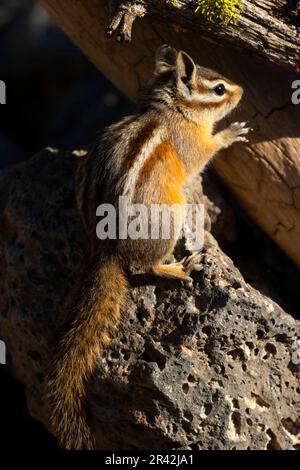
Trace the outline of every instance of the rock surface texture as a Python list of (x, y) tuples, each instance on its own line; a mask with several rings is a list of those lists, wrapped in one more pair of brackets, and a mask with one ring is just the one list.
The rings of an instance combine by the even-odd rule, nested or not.
[[(192, 289), (169, 281), (134, 278), (124, 313), (124, 319), (111, 348), (103, 353), (88, 387), (88, 405), (91, 421), (100, 449), (300, 449), (300, 366), (297, 353), (297, 341), (300, 337), (300, 324), (271, 300), (249, 286), (210, 234), (206, 231), (206, 242), (202, 254), (203, 269), (195, 275)], [(63, 321), (62, 302), (82, 269), (85, 245), (74, 197), (74, 173), (78, 159), (83, 157), (80, 152), (66, 153), (47, 148), (27, 163), (0, 176), (0, 207), (1, 229), (0, 262), (0, 337), (7, 344), (9, 370), (25, 385), (30, 413), (48, 427), (44, 394), (44, 376)], [(209, 214), (214, 204), (202, 197)]]

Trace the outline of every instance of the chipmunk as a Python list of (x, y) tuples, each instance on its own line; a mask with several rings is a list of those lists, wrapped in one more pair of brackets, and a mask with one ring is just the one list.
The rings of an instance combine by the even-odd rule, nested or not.
[(224, 130), (214, 134), (214, 125), (237, 106), (243, 94), (242, 88), (215, 72), (195, 64), (192, 58), (186, 53), (164, 45), (157, 50), (155, 71), (141, 97), (139, 114), (125, 118), (107, 129), (88, 154), (79, 164), (77, 178), (77, 200), (82, 220), (91, 247), (90, 260), (75, 289), (70, 307), (71, 317), (68, 329), (60, 343), (48, 384), (50, 400), (51, 423), (61, 445), (68, 449), (90, 449), (94, 447), (92, 432), (88, 424), (85, 400), (87, 382), (93, 371), (97, 357), (108, 344), (120, 321), (121, 310), (129, 287), (128, 275), (133, 264), (158, 276), (191, 282), (190, 272), (194, 269), (199, 269), (199, 254), (193, 254), (180, 263), (163, 264), (164, 260), (171, 254), (176, 243), (176, 233), (169, 239), (135, 239), (98, 240), (95, 229), (97, 223), (96, 210), (101, 203), (109, 203), (116, 206), (120, 196), (126, 196), (134, 203), (150, 204), (185, 205), (184, 188), (191, 177), (199, 173), (220, 149), (228, 147), (235, 142), (247, 140), (245, 136), (249, 130), (244, 123), (234, 123)]

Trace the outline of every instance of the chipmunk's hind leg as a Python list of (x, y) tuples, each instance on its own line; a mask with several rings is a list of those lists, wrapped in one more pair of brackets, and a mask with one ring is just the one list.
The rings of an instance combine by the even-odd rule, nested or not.
[(187, 274), (184, 271), (182, 266), (177, 263), (167, 264), (169, 265), (160, 264), (156, 265), (151, 268), (151, 272), (155, 275), (159, 277), (180, 280), (185, 282), (190, 283), (192, 282), (192, 278)]
[(184, 258), (179, 262), (168, 264), (158, 264), (152, 267), (151, 270), (152, 273), (160, 277), (180, 280), (185, 282), (190, 285), (194, 280), (190, 277), (190, 273), (195, 270), (196, 271), (200, 271), (202, 268), (200, 261), (201, 256), (198, 252)]

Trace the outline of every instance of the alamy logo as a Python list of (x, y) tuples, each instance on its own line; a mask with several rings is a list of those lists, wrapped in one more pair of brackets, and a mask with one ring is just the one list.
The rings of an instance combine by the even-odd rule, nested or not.
[(299, 105), (300, 103), (300, 80), (295, 80), (292, 84), (292, 89), (296, 90), (292, 93), (291, 101), (292, 100), (293, 105)]
[(6, 363), (6, 347), (5, 343), (1, 340), (0, 341), (0, 365), (5, 365)]
[(0, 80), (0, 104), (6, 104), (6, 86), (5, 82)]
[(118, 239), (121, 240), (129, 239), (134, 240), (143, 239), (148, 240), (167, 239), (176, 239), (185, 237), (191, 250), (199, 250), (203, 247), (204, 237), (204, 206), (201, 204), (175, 204), (171, 205), (163, 204), (130, 204), (126, 196), (119, 197), (117, 209), (114, 205), (108, 204), (103, 204), (99, 205), (96, 212), (96, 216), (101, 218), (96, 228), (97, 237), (101, 240), (109, 239), (114, 240)]

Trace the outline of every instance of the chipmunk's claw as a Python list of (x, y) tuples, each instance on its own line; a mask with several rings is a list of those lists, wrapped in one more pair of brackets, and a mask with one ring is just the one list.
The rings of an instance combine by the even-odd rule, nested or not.
[(247, 124), (247, 122), (236, 122), (230, 125), (230, 131), (232, 132), (233, 136), (233, 142), (249, 142), (249, 140), (244, 136), (247, 134), (252, 130), (250, 127), (245, 127)]
[(184, 272), (190, 275), (192, 271), (199, 271), (203, 269), (203, 267), (200, 263), (201, 258), (201, 254), (198, 252), (196, 252), (191, 255), (184, 257), (180, 262), (182, 265)]

